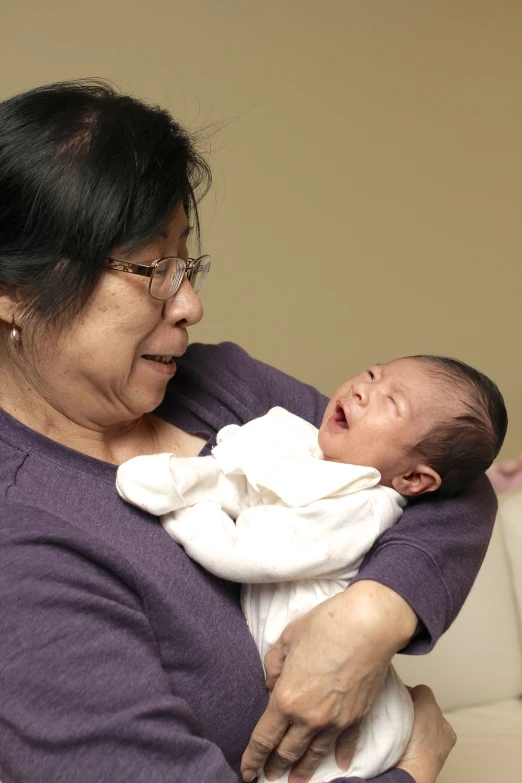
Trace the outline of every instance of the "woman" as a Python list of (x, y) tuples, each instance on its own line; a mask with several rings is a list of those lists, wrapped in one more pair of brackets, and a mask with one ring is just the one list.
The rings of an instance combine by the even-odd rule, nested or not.
[[(41, 781), (221, 781), (251, 780), (265, 761), (269, 778), (294, 764), (291, 781), (307, 780), (322, 755), (337, 741), (337, 758), (346, 769), (353, 751), (356, 721), (366, 713), (395, 651), (426, 652), (453, 620), (471, 586), (487, 546), (495, 512), (495, 498), (485, 478), (454, 501), (407, 508), (400, 523), (380, 539), (354, 585), (287, 628), (266, 659), (268, 685), (275, 690), (267, 706), (263, 669), (239, 608), (237, 587), (213, 577), (191, 562), (151, 517), (121, 502), (114, 489), (116, 466), (135, 455), (169, 451), (185, 456), (209, 453), (216, 431), (227, 423), (242, 423), (279, 404), (318, 425), (326, 399), (315, 390), (251, 358), (235, 345), (187, 347), (187, 328), (200, 320), (203, 311), (196, 293), (209, 261), (188, 262), (187, 240), (190, 219), (198, 228), (195, 193), (209, 184), (209, 172), (181, 128), (165, 112), (116, 93), (104, 84), (53, 84), (0, 103), (0, 339), (1, 361), (0, 401), (1, 503), (0, 778), (3, 783)], [(416, 713), (415, 731), (399, 767), (378, 778), (383, 783), (434, 781), (455, 738), (427, 689), (413, 689)]]

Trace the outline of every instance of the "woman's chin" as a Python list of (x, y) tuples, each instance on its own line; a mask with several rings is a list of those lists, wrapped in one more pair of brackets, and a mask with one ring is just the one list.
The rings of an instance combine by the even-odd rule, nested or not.
[[(176, 367), (175, 363), (165, 365), (150, 360), (142, 359), (140, 362), (139, 372), (134, 376), (133, 391), (133, 395), (136, 400), (136, 404), (132, 406), (134, 410), (139, 410), (141, 414), (149, 413), (157, 408), (163, 401), (168, 383), (174, 375), (176, 371)], [(159, 364), (159, 369), (154, 366)]]

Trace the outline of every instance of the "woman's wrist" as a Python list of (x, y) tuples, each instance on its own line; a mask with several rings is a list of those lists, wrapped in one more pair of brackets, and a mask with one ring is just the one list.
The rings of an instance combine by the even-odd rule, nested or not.
[(351, 585), (342, 595), (341, 599), (352, 616), (356, 615), (362, 626), (382, 636), (382, 643), (392, 655), (406, 646), (415, 634), (418, 622), (417, 616), (405, 599), (392, 589), (373, 580), (360, 580)]
[(432, 768), (428, 768), (427, 762), (423, 760), (423, 762), (415, 763), (416, 762), (401, 763), (397, 765), (397, 769), (401, 769), (409, 775), (415, 783), (436, 783), (439, 771), (439, 769)]

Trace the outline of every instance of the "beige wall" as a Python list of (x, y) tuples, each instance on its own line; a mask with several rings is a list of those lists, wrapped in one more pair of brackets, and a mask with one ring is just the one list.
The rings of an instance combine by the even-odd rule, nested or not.
[(215, 264), (205, 296), (206, 320), (194, 333), (199, 340), (237, 340), (255, 355), (317, 385), (328, 394), (348, 375), (370, 362), (419, 351), (457, 355), (491, 374), (505, 394), (512, 421), (504, 455), (522, 452), (521, 252), (522, 180), (522, 74), (521, 70), (522, 4), (519, 0), (188, 0), (114, 1), (0, 0), (0, 98), (39, 83), (73, 77), (105, 76), (127, 90), (164, 105), (189, 126), (223, 124), (211, 141), (215, 186), (203, 210), (204, 249), (214, 254)]

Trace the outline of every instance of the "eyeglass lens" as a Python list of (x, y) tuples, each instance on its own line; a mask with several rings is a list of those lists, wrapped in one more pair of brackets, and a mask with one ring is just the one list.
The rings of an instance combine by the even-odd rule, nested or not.
[(182, 259), (168, 258), (159, 262), (156, 266), (150, 284), (150, 294), (157, 299), (167, 299), (178, 289), (181, 284), (186, 267)]
[[(150, 284), (150, 293), (154, 299), (167, 299), (176, 293), (182, 282), (187, 266), (184, 260), (177, 258), (168, 258), (160, 261), (156, 266)], [(203, 256), (195, 262), (190, 272), (190, 283), (197, 294), (201, 289), (210, 267), (210, 257)]]
[(190, 282), (196, 293), (200, 291), (210, 268), (210, 257), (204, 256), (199, 259), (195, 262), (190, 278)]

